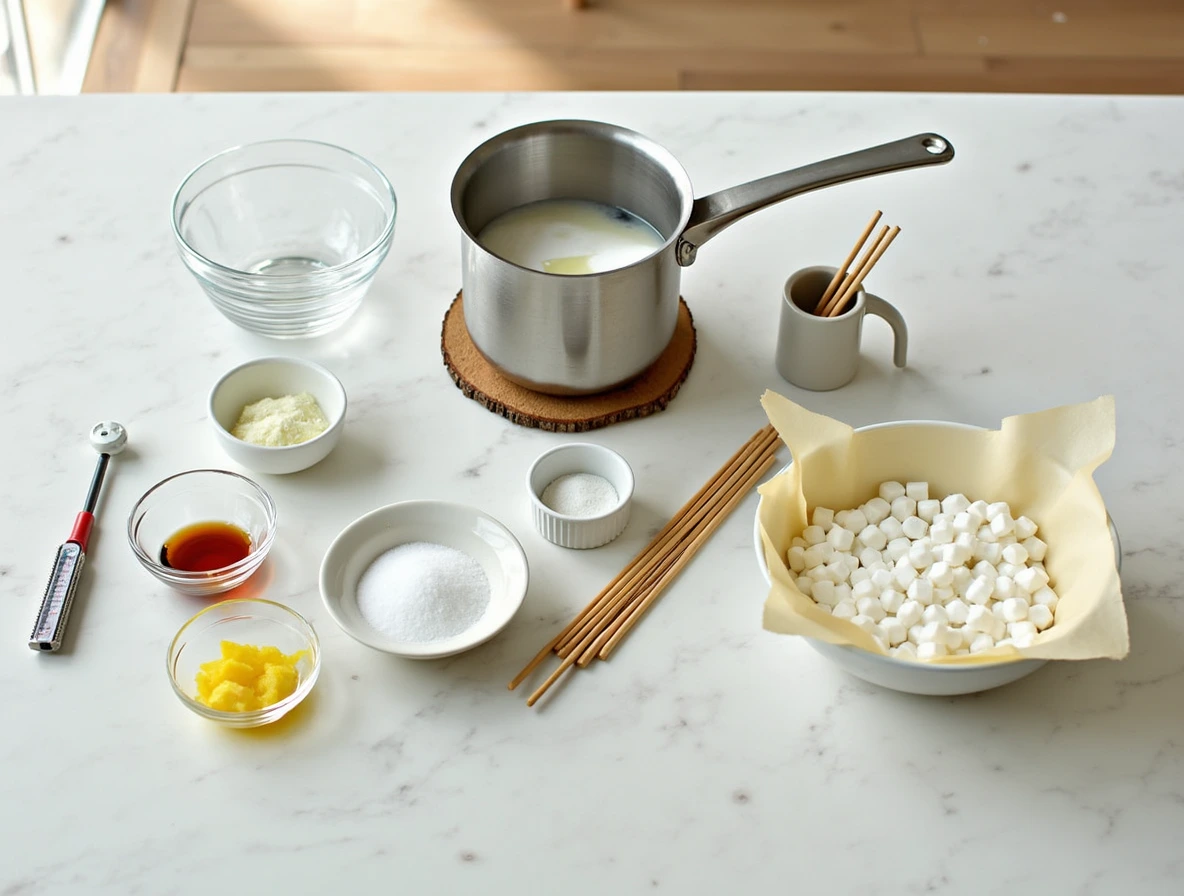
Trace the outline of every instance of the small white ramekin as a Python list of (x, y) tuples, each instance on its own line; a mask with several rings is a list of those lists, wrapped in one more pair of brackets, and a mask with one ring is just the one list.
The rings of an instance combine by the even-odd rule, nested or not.
[[(569, 443), (546, 451), (535, 460), (526, 476), (535, 527), (548, 541), (566, 548), (587, 549), (604, 545), (618, 537), (628, 524), (634, 487), (634, 475), (628, 463), (615, 451), (594, 443)], [(540, 498), (547, 486), (560, 476), (575, 473), (587, 473), (597, 475), (609, 481), (617, 492), (618, 502), (613, 508), (596, 517), (578, 517), (560, 514), (545, 505)]]

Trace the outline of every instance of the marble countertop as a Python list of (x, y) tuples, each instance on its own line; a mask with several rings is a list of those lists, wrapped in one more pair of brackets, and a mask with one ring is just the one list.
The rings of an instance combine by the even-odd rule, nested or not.
[[(216, 894), (253, 881), (264, 892), (756, 892), (915, 893), (1184, 893), (1184, 548), (1178, 236), (1184, 232), (1184, 98), (775, 94), (154, 96), (0, 100), (1, 408), (11, 430), (0, 455), (0, 631), (4, 721), (0, 728), (0, 894)], [(505, 683), (765, 419), (757, 399), (767, 387), (855, 425), (901, 418), (942, 418), (995, 426), (1004, 415), (1115, 394), (1118, 448), (1096, 478), (1121, 535), (1132, 650), (1127, 660), (1051, 664), (1016, 685), (965, 699), (917, 698), (877, 689), (835, 670), (805, 643), (761, 631), (764, 588), (751, 545), (755, 495), (750, 495), (610, 661), (578, 675), (534, 711)], [(447, 202), (451, 173), (473, 145), (507, 127), (546, 117), (593, 117), (636, 128), (671, 148), (700, 193), (923, 130), (945, 134), (958, 150), (950, 166), (881, 177), (803, 196), (739, 223), (704, 247), (682, 284), (700, 331), (698, 359), (681, 393), (665, 412), (591, 435), (626, 456), (638, 474), (634, 519), (618, 542), (591, 552), (565, 552), (532, 531), (524, 471), (541, 450), (574, 438), (518, 428), (462, 397), (439, 361), (439, 325), (459, 282), (459, 235)], [(131, 505), (155, 481), (186, 468), (232, 465), (204, 419), (208, 387), (237, 362), (278, 351), (322, 361), (342, 378), (351, 400), (344, 441), (323, 464), (291, 477), (258, 477), (279, 504), (280, 534), (263, 576), (247, 587), (306, 613), (321, 634), (325, 667), (312, 699), (289, 720), (254, 734), (220, 730), (182, 708), (167, 685), (164, 658), (172, 634), (202, 604), (166, 590), (136, 564), (124, 532)], [(176, 256), (168, 225), (169, 198), (187, 169), (227, 146), (282, 135), (331, 140), (367, 156), (388, 173), (401, 202), (395, 243), (360, 313), (338, 334), (280, 345), (239, 331), (215, 312)], [(415, 663), (368, 650), (339, 631), (321, 605), (315, 576), (327, 544), (348, 521), (379, 505), (412, 497), (465, 501), (496, 515), (523, 541), (533, 573), (524, 607), (508, 628), (483, 648), (443, 662)], [(888, 327), (869, 322), (859, 377), (838, 393), (807, 394), (780, 380), (772, 365), (781, 282), (799, 266), (838, 262), (874, 207), (904, 229), (868, 285), (901, 307), (911, 329), (910, 369), (892, 368)], [(95, 458), (85, 435), (100, 418), (123, 421), (132, 446), (114, 461), (65, 651), (41, 656), (24, 647), (55, 551), (80, 506)]]

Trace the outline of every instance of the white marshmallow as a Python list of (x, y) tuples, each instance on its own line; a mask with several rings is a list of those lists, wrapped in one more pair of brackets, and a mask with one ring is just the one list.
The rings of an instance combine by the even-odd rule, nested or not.
[(878, 527), (884, 535), (889, 541), (903, 537), (904, 535), (902, 523), (894, 517), (890, 516), (879, 523)]
[(814, 582), (812, 596), (817, 603), (824, 604), (835, 608), (840, 602), (836, 594), (835, 584), (829, 580), (825, 579)]
[(827, 564), (825, 568), (827, 577), (836, 583), (845, 582), (849, 573), (846, 563), (842, 558), (837, 558)]
[(961, 648), (954, 650), (952, 655), (969, 655), (970, 652), (968, 648)]
[(859, 553), (858, 558), (862, 566), (869, 570), (875, 564), (881, 562), (881, 555), (879, 550), (870, 546), (865, 546)]
[(945, 622), (937, 620), (923, 624), (920, 639), (921, 643), (938, 643), (945, 644), (949, 629)]
[(841, 510), (834, 513), (832, 521), (833, 524), (845, 526), (851, 511), (849, 510)]
[(1027, 601), (1019, 597), (1013, 597), (1001, 602), (1003, 609), (1002, 611), (1004, 620), (1010, 623), (1014, 623), (1027, 619), (1029, 607)]
[[(976, 546), (981, 546), (981, 554), (978, 558), (986, 561), (994, 565), (999, 564), (1003, 557), (1003, 545), (999, 543), (993, 543), (977, 541)], [(976, 555), (980, 552), (976, 549)]]
[(916, 515), (928, 524), (932, 524), (937, 514), (940, 513), (940, 501), (933, 499), (927, 500), (918, 500)]
[(998, 516), (1005, 513), (1010, 516), (1010, 505), (1006, 502), (994, 502), (987, 505), (985, 516), (988, 521), (992, 521)]
[(862, 598), (871, 598), (878, 597), (879, 591), (869, 578), (867, 578), (851, 586), (851, 590), (852, 594), (857, 601)]
[(934, 599), (934, 587), (931, 579), (919, 577), (908, 585), (907, 590), (908, 598), (923, 606), (927, 606), (933, 603)]
[(953, 572), (954, 576), (953, 587), (958, 596), (965, 596), (974, 578), (970, 570), (965, 567), (956, 567)]
[(928, 525), (920, 516), (911, 516), (902, 522), (902, 529), (904, 536), (915, 540), (919, 540), (925, 537), (928, 530)]
[(967, 649), (979, 633), (964, 626), (963, 627), (956, 629), (961, 636), (961, 646)]
[(835, 585), (835, 594), (839, 602), (847, 600), (854, 600), (853, 592), (850, 586), (845, 583), (840, 583)]
[(1011, 544), (1017, 543), (1018, 539), (1016, 539), (1013, 533), (999, 538), (997, 543), (999, 544), (1001, 549)]
[(929, 499), (929, 486), (928, 482), (922, 481), (912, 481), (905, 484), (905, 495), (918, 503)]
[(938, 622), (948, 624), (950, 620), (944, 606), (933, 604), (926, 607), (922, 616), (922, 623), (927, 624)]
[(811, 520), (812, 524), (823, 529), (824, 532), (829, 532), (830, 528), (835, 524), (835, 511), (821, 506), (815, 508)]
[(968, 509), (955, 515), (953, 525), (955, 533), (960, 534), (965, 533), (976, 534), (983, 521), (977, 514), (972, 514)]
[(832, 608), (824, 604), (814, 604), (820, 611), (825, 613), (829, 615), (832, 614)]
[(820, 526), (811, 525), (806, 527), (803, 533), (803, 537), (809, 545), (814, 545), (820, 544), (825, 541), (826, 534)]
[(934, 518), (931, 522), (931, 524), (937, 522), (948, 522), (952, 526), (953, 520), (957, 514), (950, 514), (940, 511), (935, 514)]
[(1017, 573), (1014, 578), (1016, 586), (1027, 594), (1033, 594), (1048, 584), (1049, 578), (1046, 572), (1038, 568), (1030, 567)]
[(1027, 646), (1019, 643), (1020, 639), (1032, 639), (1037, 633), (1037, 628), (1031, 621), (1025, 620), (1012, 622), (1008, 626), (1008, 636), (1019, 646)]
[(933, 595), (934, 602), (944, 605), (958, 596), (952, 587), (942, 587), (940, 588), (934, 588)]
[(869, 634), (870, 635), (874, 634), (876, 629), (876, 624), (874, 620), (867, 616), (858, 613), (850, 619), (850, 622)]
[(927, 568), (936, 560), (932, 551), (923, 541), (915, 541), (911, 545), (907, 554), (907, 558), (910, 563), (915, 569), (920, 570)]
[(992, 615), (992, 623), (993, 627), (991, 633), (996, 642), (1005, 637), (1007, 633), (1006, 623), (1002, 619)]
[[(904, 625), (908, 628), (918, 624), (921, 620), (923, 615), (923, 608), (921, 604), (910, 599), (902, 602), (896, 611), (896, 618)], [(883, 603), (883, 594), (880, 599)]]
[(948, 649), (955, 650), (962, 647), (962, 634), (957, 628), (947, 627), (945, 634), (945, 642)]
[(976, 536), (977, 540), (988, 543), (994, 543), (998, 541), (998, 537), (992, 532), (989, 525), (984, 525), (977, 531)]
[(914, 645), (918, 645), (922, 642), (920, 636), (923, 630), (923, 626), (916, 624), (908, 628), (908, 641)]
[(979, 632), (971, 643), (969, 649), (972, 654), (979, 653), (992, 648), (995, 646), (995, 640), (988, 634)]
[(906, 557), (901, 557), (897, 562), (893, 570), (893, 575), (894, 581), (900, 590), (906, 590), (917, 577), (917, 571), (911, 564)]
[(954, 543), (942, 545), (940, 556), (942, 561), (950, 567), (960, 567), (971, 560), (972, 556), (972, 551), (965, 546)]
[(791, 547), (800, 547), (804, 549), (809, 546), (805, 539), (799, 536), (795, 536), (791, 542)]
[(889, 645), (894, 647), (902, 643), (907, 641), (907, 628), (896, 618), (890, 617), (883, 620), (879, 626), (879, 634)]
[(1040, 588), (1031, 595), (1031, 604), (1036, 605), (1045, 606), (1054, 612), (1059, 601), (1059, 598), (1051, 588), (1046, 585)]
[(844, 527), (856, 532), (860, 531), (869, 525), (869, 520), (862, 510), (858, 509), (850, 510), (844, 523)]
[(813, 591), (814, 581), (806, 576), (800, 576), (795, 581), (795, 585), (802, 594), (808, 597), (812, 597)]
[[(882, 591), (879, 595), (878, 599), (881, 605), (886, 612), (896, 614), (899, 619), (899, 611), (904, 602), (904, 595), (900, 592), (894, 589), (889, 588)], [(906, 626), (913, 623), (905, 622)]]
[(936, 520), (930, 525), (929, 535), (934, 545), (946, 545), (952, 543), (956, 534), (953, 528), (953, 524), (947, 520)]
[(1016, 596), (1016, 591), (1014, 581), (1011, 577), (1005, 575), (1001, 575), (996, 577), (993, 595), (997, 600), (1006, 600)]
[(943, 512), (955, 515), (967, 509), (970, 505), (970, 501), (962, 493), (956, 493), (948, 496), (942, 500), (941, 504)]
[(852, 589), (861, 582), (870, 581), (872, 573), (868, 568), (860, 567), (851, 572), (849, 579)]
[(968, 607), (968, 613), (965, 625), (970, 630), (982, 633), (990, 633), (994, 630), (996, 621), (990, 610), (986, 606), (977, 605)]
[(871, 618), (874, 622), (878, 623), (886, 618), (886, 612), (877, 597), (865, 597), (856, 600), (856, 607), (859, 614)]
[(1028, 620), (1034, 624), (1037, 630), (1042, 631), (1046, 629), (1054, 623), (1054, 615), (1052, 611), (1048, 606), (1041, 604), (1032, 605), (1028, 610)]
[(935, 562), (927, 571), (926, 576), (933, 585), (937, 587), (948, 587), (953, 583), (954, 577), (953, 571), (950, 564), (944, 558)]
[(906, 538), (901, 537), (890, 540), (886, 548), (885, 553), (892, 562), (895, 563), (902, 558), (906, 557), (911, 546), (911, 542)]
[(1003, 637), (996, 640), (996, 647), (1012, 647), (1014, 642), (1009, 638)]
[(787, 562), (790, 570), (796, 573), (801, 572), (806, 568), (804, 554), (804, 549), (799, 547), (791, 547), (787, 553)]
[(1028, 552), (1029, 562), (1041, 562), (1045, 559), (1047, 548), (1046, 543), (1037, 537), (1033, 536), (1021, 541), (1021, 543)]
[(917, 648), (917, 658), (920, 660), (927, 660), (948, 655), (948, 650), (944, 644), (933, 642), (923, 642)]
[(944, 606), (949, 622), (956, 625), (966, 625), (969, 615), (969, 607), (962, 599), (956, 598), (946, 603)]
[(873, 549), (877, 551), (882, 551), (886, 546), (888, 537), (879, 526), (869, 525), (859, 531), (859, 538), (867, 548)]
[(904, 520), (915, 514), (917, 501), (903, 495), (891, 501), (891, 513), (894, 518), (903, 523)]
[(871, 580), (876, 587), (881, 591), (891, 587), (893, 580), (892, 571), (888, 568), (882, 568), (872, 571)]
[(971, 510), (981, 517), (985, 520), (987, 519), (987, 513), (988, 503), (982, 500), (976, 500), (969, 505), (968, 510)]
[(827, 549), (833, 550), (829, 545), (823, 544), (814, 544), (803, 551), (803, 560), (806, 569), (812, 569), (816, 567), (824, 565), (827, 561)]
[(896, 499), (905, 495), (906, 491), (905, 486), (899, 482), (895, 481), (887, 481), (880, 484), (878, 492), (880, 499), (890, 503)]
[(1003, 512), (993, 518), (990, 522), (990, 528), (992, 533), (998, 538), (1011, 534), (1014, 530), (1014, 521), (1009, 512)]
[(1007, 562), (1017, 566), (1022, 566), (1027, 562), (1028, 558), (1027, 550), (1022, 544), (1014, 543), (1003, 547), (1002, 552), (1002, 556)]
[(1015, 519), (1015, 525), (1014, 536), (1021, 542), (1035, 535), (1038, 530), (1037, 525), (1031, 520), (1025, 516), (1021, 516)]
[(976, 578), (985, 576), (989, 578), (993, 581), (998, 575), (996, 567), (987, 561), (981, 561), (973, 567), (972, 571)]
[(879, 497), (870, 500), (859, 509), (864, 514), (868, 524), (876, 525), (890, 515), (891, 510), (889, 502)]
[(993, 615), (998, 620), (1003, 623), (1007, 622), (1004, 615), (1004, 602), (1000, 601), (996, 601), (989, 604), (990, 609)]
[(997, 564), (996, 569), (999, 575), (1014, 579), (1014, 576), (1024, 568), (1022, 567), (1018, 567), (1005, 561), (1003, 561)]
[(963, 547), (972, 553), (976, 542), (976, 538), (973, 533), (956, 533), (954, 543)]
[(974, 579), (968, 586), (965, 593), (965, 596), (968, 602), (977, 605), (985, 605), (991, 599), (994, 589), (994, 583), (995, 577), (980, 576)]
[(895, 648), (891, 651), (891, 655), (899, 659), (912, 661), (917, 659), (916, 647), (910, 641), (905, 641), (899, 646)]
[(836, 551), (848, 551), (852, 548), (855, 535), (853, 532), (841, 526), (833, 525), (827, 534), (827, 541)]
[(848, 600), (838, 604), (832, 609), (832, 615), (837, 618), (846, 619), (850, 619), (857, 615), (856, 607), (853, 601)]

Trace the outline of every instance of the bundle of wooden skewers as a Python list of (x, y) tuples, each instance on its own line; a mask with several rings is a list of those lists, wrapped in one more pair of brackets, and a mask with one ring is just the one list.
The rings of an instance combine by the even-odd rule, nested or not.
[(774, 462), (781, 441), (772, 427), (767, 425), (755, 433), (678, 512), (637, 556), (509, 683), (510, 690), (518, 687), (552, 652), (562, 658), (559, 666), (526, 700), (531, 706), (571, 667), (586, 668), (594, 659), (607, 659), (640, 618)]
[(876, 210), (847, 257), (839, 268), (813, 311), (815, 315), (823, 317), (836, 317), (842, 314), (859, 291), (865, 278), (901, 230), (898, 226), (883, 225), (853, 268), (853, 262), (867, 241), (883, 212)]

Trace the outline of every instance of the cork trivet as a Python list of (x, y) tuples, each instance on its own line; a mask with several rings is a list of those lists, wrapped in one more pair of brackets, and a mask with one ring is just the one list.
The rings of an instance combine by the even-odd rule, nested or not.
[(461, 392), (491, 411), (521, 426), (563, 433), (584, 432), (663, 411), (676, 395), (688, 375), (694, 359), (697, 341), (692, 317), (685, 301), (680, 298), (678, 318), (671, 342), (660, 358), (636, 379), (615, 390), (590, 396), (554, 396), (531, 391), (504, 378), (477, 350), (464, 323), (462, 295), (458, 293), (443, 320), (441, 347), (444, 364)]

